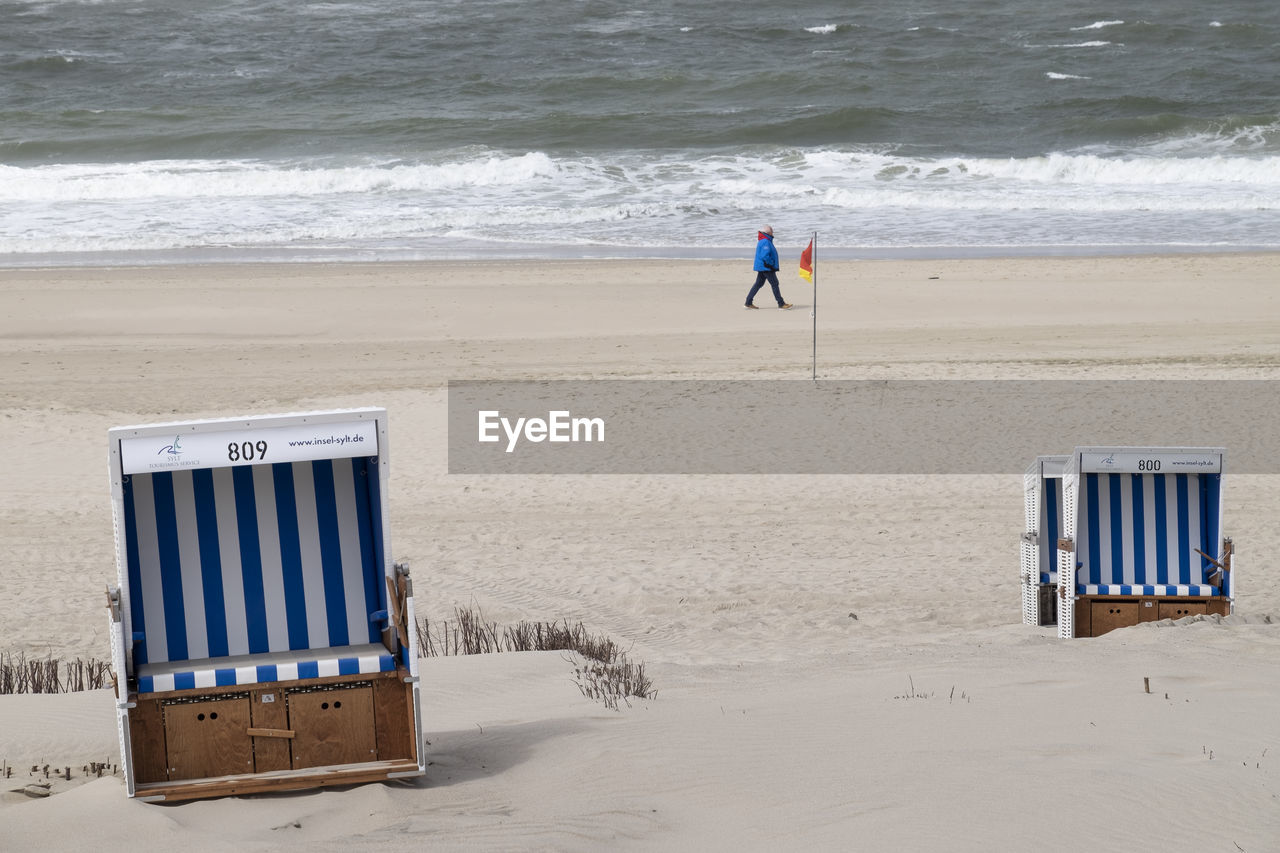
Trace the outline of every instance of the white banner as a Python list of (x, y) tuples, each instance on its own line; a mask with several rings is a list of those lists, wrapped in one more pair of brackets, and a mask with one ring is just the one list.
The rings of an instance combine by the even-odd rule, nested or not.
[(1220, 453), (1152, 451), (1134, 450), (1097, 452), (1081, 451), (1081, 473), (1130, 473), (1153, 474), (1204, 473), (1221, 473), (1222, 457)]
[(122, 469), (125, 475), (180, 469), (211, 468), (378, 455), (376, 420), (349, 422), (313, 423), (269, 428), (192, 431), (177, 427), (175, 433), (120, 439)]

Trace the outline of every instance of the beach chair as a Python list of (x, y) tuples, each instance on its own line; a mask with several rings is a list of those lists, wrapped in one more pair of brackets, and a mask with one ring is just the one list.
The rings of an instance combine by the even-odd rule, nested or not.
[(387, 515), (388, 453), (387, 413), (382, 408), (121, 427), (108, 431), (118, 582), (108, 593), (119, 734), (127, 794), (149, 800), (175, 800), (308, 788), (416, 776), (424, 774), (413, 595), (407, 567), (392, 563)]
[(1062, 533), (1058, 545), (1058, 632), (1060, 637), (1092, 637), (1141, 622), (1203, 614), (1229, 615), (1234, 609), (1233, 541), (1223, 535), (1223, 476), (1225, 451), (1219, 448), (1080, 447), (1068, 458), (1063, 468)]
[(1062, 472), (1068, 457), (1064, 455), (1038, 456), (1028, 468), (1024, 477), (1025, 528), (1021, 540), (1021, 576), (1023, 623), (1034, 626), (1050, 625), (1057, 622), (1057, 544), (1059, 537), (1062, 497)]

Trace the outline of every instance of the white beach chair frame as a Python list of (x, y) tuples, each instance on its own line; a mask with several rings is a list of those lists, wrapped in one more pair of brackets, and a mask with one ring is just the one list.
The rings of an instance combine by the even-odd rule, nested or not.
[(1023, 623), (1032, 626), (1052, 624), (1056, 621), (1056, 608), (1054, 604), (1057, 588), (1057, 541), (1060, 529), (1063, 468), (1068, 458), (1065, 454), (1037, 456), (1024, 475), (1024, 494), (1025, 526), (1021, 541), (1021, 574)]

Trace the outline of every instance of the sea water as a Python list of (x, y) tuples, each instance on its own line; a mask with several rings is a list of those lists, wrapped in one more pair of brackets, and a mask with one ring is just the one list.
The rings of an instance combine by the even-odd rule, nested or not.
[(736, 257), (750, 253), (757, 227), (772, 223), (785, 256), (817, 232), (823, 257), (1220, 250), (1280, 248), (1280, 4), (1265, 0), (1079, 6), (1028, 0), (767, 3), (748, 0), (351, 0), (340, 2), (258, 0), (0, 0), (0, 265), (180, 260), (530, 257)]

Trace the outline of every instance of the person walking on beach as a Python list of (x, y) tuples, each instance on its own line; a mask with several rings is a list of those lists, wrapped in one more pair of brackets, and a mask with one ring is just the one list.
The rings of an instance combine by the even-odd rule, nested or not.
[(766, 281), (771, 285), (773, 295), (780, 309), (789, 309), (793, 306), (784, 300), (781, 294), (777, 273), (779, 266), (779, 256), (773, 244), (773, 228), (766, 224), (758, 234), (758, 238), (753, 269), (758, 275), (746, 298), (745, 307), (749, 309), (758, 309), (753, 300)]

